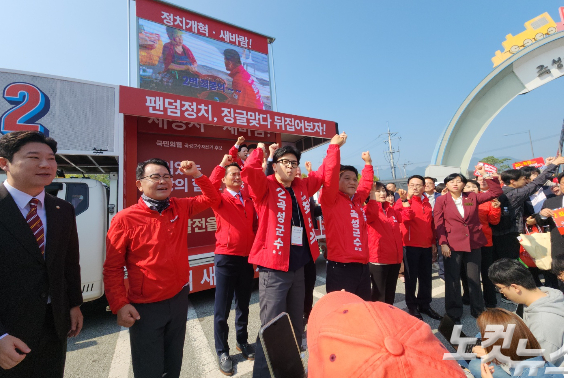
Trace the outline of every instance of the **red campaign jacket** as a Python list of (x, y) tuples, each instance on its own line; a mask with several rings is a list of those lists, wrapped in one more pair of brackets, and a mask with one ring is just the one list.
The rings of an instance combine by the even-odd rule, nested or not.
[[(103, 276), (106, 296), (113, 314), (128, 303), (149, 303), (161, 301), (175, 296), (189, 280), (189, 271), (187, 237), (188, 219), (194, 215), (208, 208), (214, 203), (219, 201), (219, 194), (205, 175), (195, 179), (203, 194), (192, 198), (170, 198), (170, 206), (160, 213), (149, 208), (140, 197), (138, 203), (119, 212), (112, 220), (106, 239), (106, 258), (103, 269)], [(124, 282), (124, 266), (127, 267), (129, 287), (127, 292)]]
[[(255, 149), (246, 162), (245, 167), (240, 174), (247, 186), (257, 210), (259, 227), (249, 257), (249, 262), (268, 268), (283, 271), (288, 271), (291, 239), (292, 201), (288, 191), (276, 179), (274, 175), (266, 176), (262, 168), (263, 154), (262, 149)], [(291, 187), (300, 206), (313, 260), (315, 261), (319, 255), (319, 249), (314, 230), (310, 212), (309, 199), (322, 185), (324, 175), (325, 165), (330, 156), (338, 152), (338, 147), (334, 145), (328, 148), (328, 154), (319, 170), (302, 179), (293, 179)]]
[(501, 214), (501, 207), (494, 208), (491, 202), (489, 201), (479, 205), (479, 218), (482, 228), (482, 230), (487, 240), (485, 247), (490, 247), (493, 245), (492, 240), (492, 230), (489, 224), (495, 225), (500, 222)]
[[(403, 236), (403, 245), (408, 246), (426, 248), (431, 248), (432, 244), (436, 244), (436, 239), (432, 212), (432, 208), (426, 195), (422, 195), (422, 200), (417, 196), (410, 197), (409, 202), (415, 215), (414, 219), (404, 220), (401, 225), (401, 229)], [(396, 211), (402, 211), (403, 207), (400, 198), (394, 205)], [(439, 196), (436, 201), (440, 198)]]
[(241, 159), (238, 156), (238, 154), (239, 150), (233, 145), (229, 151), (229, 153), (232, 157), (233, 161), (238, 164), (242, 171), (243, 167), (244, 169), (245, 162)]
[(339, 190), (340, 156), (338, 152), (330, 162), (329, 175), (326, 174), (320, 200), (326, 230), (327, 252), (328, 260), (341, 263), (358, 263), (367, 264), (369, 260), (369, 253), (366, 220), (363, 208), (363, 203), (369, 195), (373, 181), (373, 170), (372, 165), (366, 165), (361, 173), (361, 178), (357, 190), (352, 199)]
[[(226, 188), (220, 195), (220, 201), (212, 205), (217, 224), (217, 229), (215, 234), (216, 240), (215, 254), (231, 255), (247, 257), (250, 252), (258, 225), (256, 212), (251, 198), (248, 194), (241, 192), (244, 203), (244, 207), (239, 199), (234, 197)], [(219, 189), (221, 185), (221, 180), (225, 174), (225, 169), (220, 166), (216, 166), (211, 174), (210, 179), (215, 188)]]
[[(174, 45), (170, 42), (164, 43), (162, 54), (164, 66), (164, 71), (167, 71), (173, 60), (174, 54)], [(182, 48), (185, 54), (192, 64), (196, 66), (197, 62), (191, 51), (186, 45), (182, 45)]]
[(401, 211), (397, 211), (386, 201), (381, 203), (371, 199), (364, 208), (367, 220), (367, 226), (369, 250), (369, 262), (373, 263), (388, 264), (398, 264), (402, 262), (403, 256), (403, 245), (402, 234), (400, 230), (400, 226), (403, 220), (408, 221), (413, 219), (415, 215), (410, 207), (403, 207)]
[(232, 85), (233, 93), (230, 97), (233, 104), (259, 109), (263, 109), (264, 105), (260, 93), (251, 76), (242, 65), (241, 65), (229, 73), (229, 75), (232, 79)]
[(487, 240), (482, 230), (478, 209), (479, 205), (498, 197), (503, 193), (501, 188), (497, 179), (486, 180), (489, 187), (489, 191), (482, 193), (462, 193), (462, 198), (464, 210), (464, 217), (461, 216), (452, 198), (451, 193), (437, 197), (434, 209), (434, 218), (440, 246), (444, 244), (449, 246), (451, 251), (467, 252), (471, 252), (471, 250), (481, 248), (487, 244)]

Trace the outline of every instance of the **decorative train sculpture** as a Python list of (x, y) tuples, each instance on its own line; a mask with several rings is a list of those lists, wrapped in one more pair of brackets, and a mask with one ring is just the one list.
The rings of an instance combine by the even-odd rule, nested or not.
[(552, 19), (550, 15), (546, 12), (528, 21), (524, 25), (526, 30), (514, 36), (510, 34), (506, 35), (506, 40), (502, 44), (505, 51), (496, 51), (494, 57), (492, 58), (493, 66), (496, 67), (511, 56), (517, 53), (533, 43), (564, 29), (564, 7), (560, 7), (559, 10), (561, 20), (558, 24)]

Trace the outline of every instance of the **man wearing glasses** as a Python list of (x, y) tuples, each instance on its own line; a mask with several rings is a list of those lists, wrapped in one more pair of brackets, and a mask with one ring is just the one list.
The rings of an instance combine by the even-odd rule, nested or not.
[[(296, 174), (301, 155), (293, 146), (285, 146), (276, 150), (272, 166), (275, 173), (267, 177), (262, 168), (265, 151), (264, 144), (260, 143), (247, 160), (241, 175), (243, 180), (247, 185), (259, 217), (259, 227), (249, 257), (249, 262), (258, 265), (259, 273), (259, 296), (261, 324), (264, 325), (282, 312), (289, 314), (297, 341), (300, 346), (303, 330), (303, 315), (305, 288), (304, 267), (310, 260), (315, 261), (320, 254), (310, 212), (309, 198), (318, 191), (327, 175), (326, 171), (329, 160), (335, 158), (344, 139), (336, 134), (332, 139), (323, 163), (317, 172), (313, 172), (306, 178), (297, 178)], [(270, 377), (268, 366), (258, 337), (253, 373), (253, 377)]]
[[(105, 291), (112, 312), (116, 314), (118, 325), (130, 328), (130, 339), (134, 377), (180, 377), (186, 325), (189, 289), (188, 284), (189, 268), (187, 250), (187, 226), (189, 218), (219, 202), (220, 198), (218, 192), (192, 161), (183, 161), (179, 169), (183, 174), (194, 177), (203, 194), (192, 198), (170, 198), (172, 190), (172, 175), (167, 163), (160, 159), (151, 159), (138, 164), (136, 171), (136, 186), (143, 193), (138, 203), (118, 213), (113, 219), (107, 235), (107, 252), (103, 270)], [(124, 269), (126, 265), (129, 284), (128, 290), (124, 284)]]
[[(443, 318), (431, 308), (432, 296), (432, 263), (437, 260), (437, 244), (434, 230), (433, 213), (428, 197), (424, 195), (425, 187), (425, 178), (419, 175), (413, 175), (408, 180), (408, 199), (403, 202), (408, 202), (416, 216), (411, 220), (402, 221), (401, 229), (403, 236), (403, 243), (405, 271), (405, 300), (410, 314), (421, 320), (423, 313), (436, 320), (440, 320)], [(399, 199), (395, 205), (395, 210), (402, 211), (403, 201)], [(418, 285), (418, 294), (415, 293)]]

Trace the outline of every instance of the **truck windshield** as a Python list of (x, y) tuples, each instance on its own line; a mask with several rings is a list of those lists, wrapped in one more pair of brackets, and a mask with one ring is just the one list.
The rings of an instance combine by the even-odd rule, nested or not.
[(75, 208), (76, 216), (78, 216), (82, 213), (88, 209), (89, 203), (89, 189), (87, 184), (83, 183), (67, 183), (66, 200), (72, 204)]

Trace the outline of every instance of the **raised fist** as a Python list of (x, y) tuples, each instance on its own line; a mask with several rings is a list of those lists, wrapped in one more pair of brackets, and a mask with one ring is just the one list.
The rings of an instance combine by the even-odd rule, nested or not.
[(233, 163), (233, 159), (231, 155), (227, 154), (225, 154), (222, 161), (220, 165), (223, 167), (225, 167), (230, 164)]
[(274, 156), (274, 155), (276, 151), (279, 147), (279, 145), (278, 143), (274, 143), (269, 146), (269, 153), (270, 157)]
[(195, 177), (200, 175), (201, 174), (197, 167), (197, 165), (192, 161), (182, 161), (179, 169), (183, 174), (193, 176)]

